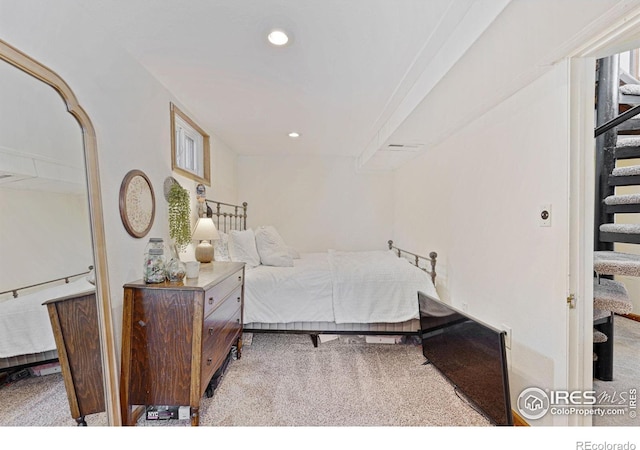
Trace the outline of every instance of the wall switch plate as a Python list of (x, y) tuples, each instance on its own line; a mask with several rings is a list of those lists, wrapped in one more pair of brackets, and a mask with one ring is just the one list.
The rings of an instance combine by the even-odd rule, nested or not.
[(550, 227), (551, 225), (551, 206), (552, 205), (549, 204), (545, 205), (541, 205), (538, 212), (539, 216), (539, 225), (542, 227)]

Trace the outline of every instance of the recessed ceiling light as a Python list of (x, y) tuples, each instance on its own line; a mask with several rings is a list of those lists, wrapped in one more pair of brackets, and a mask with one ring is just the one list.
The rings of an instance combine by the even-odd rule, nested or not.
[(282, 46), (286, 44), (289, 40), (288, 36), (284, 31), (275, 29), (268, 34), (268, 40), (274, 45), (278, 46)]
[(287, 135), (292, 138), (296, 138), (300, 136), (300, 134), (296, 132), (291, 132)]

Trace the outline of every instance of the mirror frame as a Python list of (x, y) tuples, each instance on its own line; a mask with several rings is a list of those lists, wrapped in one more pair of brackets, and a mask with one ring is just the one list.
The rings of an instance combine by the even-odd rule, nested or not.
[(83, 136), (85, 167), (87, 182), (89, 211), (96, 282), (96, 297), (103, 369), (103, 380), (105, 395), (105, 402), (108, 424), (114, 426), (122, 425), (120, 416), (117, 361), (109, 286), (107, 260), (98, 164), (96, 134), (92, 123), (87, 114), (79, 104), (75, 95), (63, 79), (53, 71), (14, 47), (0, 39), (0, 59), (32, 76), (53, 88), (62, 98), (68, 111), (76, 120), (80, 126)]

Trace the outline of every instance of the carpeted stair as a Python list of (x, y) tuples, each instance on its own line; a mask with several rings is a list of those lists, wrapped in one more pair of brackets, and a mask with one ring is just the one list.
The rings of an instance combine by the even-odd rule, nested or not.
[(634, 165), (636, 166), (618, 167), (613, 169), (609, 177), (608, 182), (609, 186), (623, 186), (640, 185), (640, 165)]
[[(595, 221), (597, 226), (594, 259), (594, 265), (593, 308), (594, 378), (608, 382), (613, 379), (613, 361), (614, 319), (617, 314), (626, 315), (632, 311), (632, 305), (626, 287), (619, 281), (612, 279), (616, 276), (640, 277), (640, 254), (625, 253), (615, 251), (615, 243), (640, 244), (640, 224), (624, 223), (629, 220), (616, 220), (616, 214), (640, 214), (640, 193), (619, 194), (616, 188), (620, 186), (640, 186), (640, 166), (633, 162), (628, 166), (618, 165), (618, 160), (640, 159), (640, 116), (634, 108), (640, 104), (640, 81), (622, 69), (616, 58), (608, 57), (598, 61), (599, 69), (596, 86), (597, 122), (596, 133), (596, 196)], [(631, 108), (635, 110), (620, 118), (620, 116)]]
[(620, 94), (619, 102), (622, 104), (633, 105), (640, 104), (640, 85), (634, 84), (629, 83), (619, 87), (619, 96)]
[(631, 95), (640, 96), (640, 85), (636, 84), (631, 84), (629, 83), (619, 87), (619, 92), (624, 95)]
[(593, 331), (593, 342), (596, 343), (602, 343), (607, 342), (608, 338), (605, 334), (595, 329)]
[(614, 195), (606, 197), (604, 201), (605, 205), (612, 206), (633, 204), (635, 205), (640, 204), (640, 194), (626, 194), (622, 195)]
[(640, 276), (640, 255), (630, 254), (621, 252), (609, 251), (596, 251), (594, 254), (594, 271), (599, 275), (615, 275), (636, 276)]
[(613, 280), (601, 278), (594, 278), (594, 284), (593, 288), (594, 294), (594, 309), (613, 312), (620, 314), (629, 314), (632, 310), (632, 305), (626, 288), (623, 283)]
[(615, 158), (619, 160), (620, 159), (627, 159), (636, 158), (640, 156), (640, 136), (629, 135), (625, 136), (618, 136), (616, 142), (616, 146), (614, 150)]
[(609, 223), (600, 225), (599, 229), (600, 233), (600, 240), (603, 242), (613, 242), (636, 243), (640, 243), (640, 224), (630, 224)]

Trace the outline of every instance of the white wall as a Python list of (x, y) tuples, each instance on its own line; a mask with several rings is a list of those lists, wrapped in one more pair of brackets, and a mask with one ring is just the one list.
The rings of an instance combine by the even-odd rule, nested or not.
[[(143, 252), (148, 237), (157, 236), (168, 239), (168, 223), (167, 206), (163, 193), (163, 181), (171, 175), (169, 102), (175, 102), (185, 113), (190, 114), (188, 105), (184, 105), (124, 51), (112, 44), (110, 37), (86, 26), (81, 21), (82, 11), (74, 1), (45, 2), (29, 0), (22, 2), (0, 0), (0, 38), (54, 70), (67, 82), (92, 121), (96, 129), (111, 297), (117, 340), (121, 334), (122, 300), (122, 285), (142, 277), (141, 264)], [(155, 190), (156, 212), (154, 224), (147, 237), (140, 239), (132, 238), (124, 229), (119, 216), (118, 195), (122, 179), (130, 169), (140, 169), (149, 177)], [(215, 131), (199, 123), (212, 137), (212, 186), (206, 190), (209, 197), (231, 202), (236, 200), (235, 156), (231, 149), (215, 137)], [(194, 195), (195, 183), (176, 176), (179, 182)], [(197, 212), (192, 208), (194, 221)], [(192, 117), (197, 123), (199, 117)]]
[[(565, 387), (567, 372), (566, 337), (566, 299), (568, 248), (567, 181), (568, 165), (568, 88), (567, 67), (565, 62), (556, 65), (540, 78), (421, 157), (395, 172), (395, 238), (410, 248), (432, 250), (439, 252), (439, 267), (444, 276), (439, 289), (445, 299), (461, 309), (466, 304), (469, 313), (498, 328), (505, 324), (512, 328), (512, 347), (509, 352), (511, 392), (514, 407), (518, 395), (525, 387), (558, 388)], [(552, 204), (552, 226), (544, 229), (538, 225), (538, 207), (547, 203)], [(535, 424), (563, 424), (563, 419), (546, 416)]]
[(62, 194), (28, 190), (0, 189), (0, 203), (2, 210), (0, 217), (0, 255), (2, 255), (2, 268), (0, 278), (0, 292), (87, 271), (89, 266), (93, 264), (88, 210), (86, 197), (82, 195)]
[(328, 249), (349, 250), (361, 250), (384, 249), (388, 240), (392, 238), (393, 174), (356, 174), (354, 158), (330, 156), (279, 156), (275, 157), (241, 156), (238, 160), (238, 174), (241, 181), (238, 191), (239, 201), (248, 203), (248, 228), (263, 225), (274, 225), (288, 244), (303, 252), (324, 251)]

